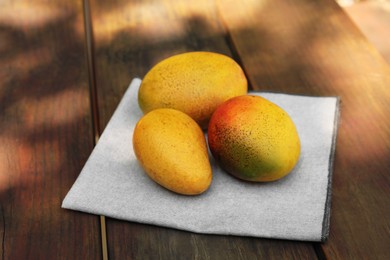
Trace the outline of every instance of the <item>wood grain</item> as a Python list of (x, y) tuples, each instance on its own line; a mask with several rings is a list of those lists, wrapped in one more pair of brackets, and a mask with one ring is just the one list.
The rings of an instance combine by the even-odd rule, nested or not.
[(235, 46), (254, 88), (260, 90), (308, 95), (330, 96), (340, 96), (342, 104), (340, 125), (336, 147), (336, 159), (334, 164), (333, 189), (330, 234), (328, 241), (322, 245), (323, 254), (330, 259), (368, 259), (372, 258), (385, 259), (390, 257), (388, 247), (390, 240), (389, 230), (390, 222), (389, 194), (390, 186), (390, 121), (388, 116), (390, 112), (390, 70), (388, 65), (373, 46), (368, 43), (366, 39), (337, 4), (331, 1), (251, 1), (247, 0), (236, 6), (229, 1), (220, 1), (220, 13), (231, 35), (231, 39)]
[[(158, 61), (173, 54), (194, 50), (209, 50), (233, 56), (242, 64), (253, 89), (309, 95), (334, 95), (342, 97), (341, 120), (337, 143), (333, 186), (331, 232), (328, 241), (322, 245), (301, 242), (230, 236), (204, 235), (155, 226), (107, 219), (109, 258), (162, 259), (257, 259), (316, 259), (315, 247), (319, 257), (323, 255), (330, 259), (388, 259), (390, 209), (388, 205), (390, 157), (390, 93), (387, 89), (390, 85), (390, 70), (388, 65), (375, 49), (334, 2), (328, 0), (308, 1), (257, 0), (233, 1), (176, 1), (170, 0), (156, 1), (107, 1), (93, 0), (91, 4), (94, 47), (94, 62), (100, 130), (104, 128), (132, 78), (141, 77)], [(94, 137), (88, 83), (82, 1), (57, 3), (41, 0), (29, 1), (2, 1), (0, 6), (0, 253), (3, 259), (98, 259), (102, 256), (98, 217), (60, 209), (61, 201), (73, 183), (93, 148)]]
[[(164, 58), (178, 53), (195, 50), (207, 50), (232, 55), (230, 48), (226, 40), (226, 32), (219, 19), (214, 1), (122, 1), (108, 2), (91, 0), (91, 8), (95, 47), (95, 59), (96, 79), (101, 130), (104, 128), (133, 77), (143, 77), (148, 70), (156, 63)], [(125, 222), (107, 218), (107, 235), (109, 256), (113, 259), (120, 259), (124, 257), (130, 259), (287, 259), (293, 258), (300, 259), (315, 259), (316, 255), (310, 243), (240, 237), (203, 235), (155, 226)]]
[(69, 211), (60, 208), (62, 200), (76, 178), (93, 147), (93, 140), (89, 100), (88, 79), (85, 53), (82, 5), (80, 1), (62, 1), (61, 3), (37, 0), (33, 1), (2, 1), (0, 5), (0, 186), (0, 254), (3, 259), (99, 259), (101, 255), (98, 217)]

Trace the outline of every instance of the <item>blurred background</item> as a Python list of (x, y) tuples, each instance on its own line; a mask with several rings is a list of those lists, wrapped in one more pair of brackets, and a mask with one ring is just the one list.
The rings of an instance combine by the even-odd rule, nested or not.
[(379, 51), (381, 53), (388, 63), (390, 63), (390, 0), (338, 0), (337, 2), (341, 5), (350, 17), (371, 42)]

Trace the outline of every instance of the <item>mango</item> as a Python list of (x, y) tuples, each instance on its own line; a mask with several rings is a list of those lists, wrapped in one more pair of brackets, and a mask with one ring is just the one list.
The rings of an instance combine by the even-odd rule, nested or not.
[(300, 141), (296, 127), (289, 115), (280, 107), (266, 99), (258, 96), (246, 95), (233, 98), (225, 102), (217, 108), (211, 118), (208, 130), (208, 142), (212, 155), (225, 171), (240, 179), (257, 182), (266, 182), (278, 180), (290, 173), (298, 161), (300, 154)]
[(207, 144), (203, 131), (193, 119), (181, 111), (163, 108), (164, 109), (156, 109), (144, 115), (136, 124), (133, 134), (133, 148), (137, 159), (147, 175), (153, 180), (162, 186), (174, 192), (185, 195), (195, 195), (200, 194), (207, 190), (211, 183), (212, 179), (212, 172), (209, 160)]
[(210, 118), (216, 107), (225, 101), (233, 97), (247, 94), (247, 80), (242, 69), (234, 60), (227, 56), (220, 54), (209, 52), (188, 52), (172, 56), (160, 62), (150, 69), (142, 81), (138, 94), (138, 102), (141, 110), (145, 113), (158, 108), (170, 108), (179, 110), (187, 114), (191, 117), (204, 129), (206, 129)]

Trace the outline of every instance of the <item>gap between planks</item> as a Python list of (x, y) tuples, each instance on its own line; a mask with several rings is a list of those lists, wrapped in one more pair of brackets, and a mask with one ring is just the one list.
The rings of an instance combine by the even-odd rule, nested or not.
[[(91, 16), (89, 0), (83, 0), (83, 10), (85, 34), (86, 42), (87, 58), (89, 82), (90, 103), (90, 107), (92, 115), (92, 120), (94, 143), (94, 147), (97, 143), (100, 135), (99, 119), (99, 115), (97, 95), (96, 77), (95, 70), (94, 52), (93, 31)], [(108, 260), (107, 234), (106, 229), (106, 223), (105, 216), (100, 216), (100, 232), (101, 236), (102, 256), (102, 260)]]

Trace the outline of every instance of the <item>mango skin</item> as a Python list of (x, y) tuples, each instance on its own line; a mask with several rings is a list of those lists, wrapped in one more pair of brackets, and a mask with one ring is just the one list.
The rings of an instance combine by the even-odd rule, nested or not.
[(138, 102), (141, 110), (145, 113), (158, 108), (171, 108), (179, 110), (187, 114), (191, 117), (204, 129), (206, 129), (210, 118), (217, 106), (232, 97), (247, 94), (248, 87), (246, 78), (242, 69), (234, 60), (227, 56), (220, 54), (209, 52), (189, 52), (172, 56), (156, 64), (145, 76), (141, 84), (138, 95)]
[(133, 135), (133, 148), (136, 156), (142, 167), (150, 178), (162, 186), (174, 192), (185, 195), (195, 195), (200, 194), (207, 190), (211, 183), (212, 179), (212, 170), (209, 160), (206, 140), (203, 132), (197, 123), (187, 115), (179, 111), (171, 109), (157, 109), (148, 113), (141, 118), (136, 125)]
[(213, 156), (223, 169), (234, 176), (244, 180), (258, 182), (266, 182), (278, 180), (290, 173), (298, 161), (300, 154), (300, 140), (294, 123), (288, 114), (280, 107), (264, 98), (257, 96), (246, 95), (230, 99), (217, 108), (212, 117), (208, 129), (208, 143)]

